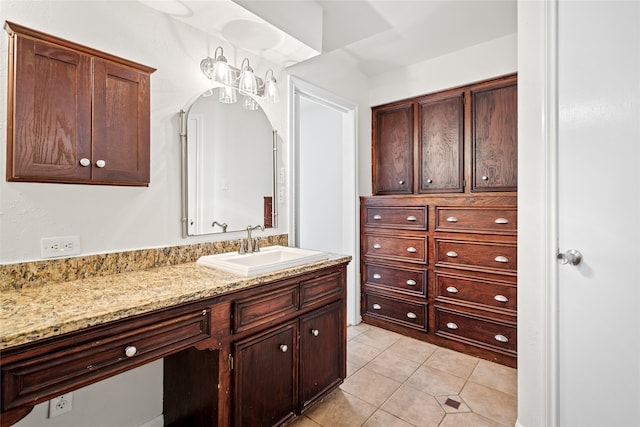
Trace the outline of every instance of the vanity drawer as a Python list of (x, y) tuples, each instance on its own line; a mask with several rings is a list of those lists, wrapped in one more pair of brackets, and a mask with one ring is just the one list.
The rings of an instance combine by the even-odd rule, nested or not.
[(509, 310), (515, 313), (517, 309), (517, 288), (515, 284), (465, 276), (449, 275), (436, 270), (435, 275), (437, 298), (439, 300), (452, 300), (477, 304), (488, 307)]
[(509, 235), (516, 235), (517, 231), (517, 207), (436, 207), (436, 231), (460, 232), (471, 233), (483, 233)]
[(64, 393), (175, 353), (209, 337), (211, 312), (208, 308), (173, 316), (161, 315), (152, 315), (147, 318), (100, 327), (93, 331), (57, 339), (25, 351), (26, 359), (2, 365), (2, 410), (38, 403)]
[(375, 227), (394, 228), (416, 230), (427, 230), (427, 210), (426, 206), (412, 207), (374, 207), (365, 207), (365, 212), (364, 225), (370, 227)]
[(333, 300), (341, 296), (344, 288), (344, 277), (341, 272), (336, 272), (331, 274), (326, 275), (310, 280), (304, 281), (300, 283), (300, 307), (303, 308), (315, 304)]
[(441, 267), (461, 268), (471, 270), (486, 271), (507, 274), (516, 275), (517, 269), (517, 249), (516, 244), (466, 241), (460, 241), (436, 239), (435, 243), (436, 259), (436, 266)]
[(425, 269), (397, 268), (377, 265), (369, 263), (365, 263), (365, 272), (366, 284), (369, 285), (390, 289), (401, 292), (415, 295), (423, 297), (427, 297), (427, 274)]
[(374, 317), (423, 331), (427, 331), (427, 304), (413, 302), (380, 295), (372, 293), (365, 293), (365, 314), (369, 316)]
[(435, 306), (436, 320), (436, 335), (463, 342), (484, 348), (515, 356), (517, 347), (517, 328), (514, 324), (452, 310), (448, 310), (441, 307)]
[(260, 326), (271, 321), (282, 317), (298, 310), (299, 294), (299, 289), (297, 283), (293, 283), (258, 295), (235, 300), (233, 304), (233, 332), (236, 333)]
[(427, 264), (427, 237), (409, 236), (394, 236), (365, 233), (364, 242), (365, 257), (370, 257), (395, 260), (414, 263)]

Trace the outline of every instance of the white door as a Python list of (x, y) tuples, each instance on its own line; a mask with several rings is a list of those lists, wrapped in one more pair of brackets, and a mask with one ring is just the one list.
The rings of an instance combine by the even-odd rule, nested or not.
[(558, 241), (560, 252), (576, 248), (584, 257), (577, 266), (563, 265), (558, 267), (559, 425), (563, 427), (640, 426), (640, 30), (640, 1), (570, 1), (560, 0), (558, 11), (558, 192)]

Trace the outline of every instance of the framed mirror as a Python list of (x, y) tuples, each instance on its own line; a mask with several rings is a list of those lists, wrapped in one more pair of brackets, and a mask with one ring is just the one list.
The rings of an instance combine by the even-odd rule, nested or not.
[(262, 108), (251, 110), (243, 108), (242, 96), (234, 103), (219, 102), (219, 88), (214, 88), (200, 95), (186, 112), (181, 111), (182, 175), (183, 185), (182, 207), (183, 237), (190, 236), (244, 230), (249, 225), (261, 225), (267, 228), (276, 227), (276, 205), (274, 201), (275, 172), (277, 168), (276, 140), (277, 136)]

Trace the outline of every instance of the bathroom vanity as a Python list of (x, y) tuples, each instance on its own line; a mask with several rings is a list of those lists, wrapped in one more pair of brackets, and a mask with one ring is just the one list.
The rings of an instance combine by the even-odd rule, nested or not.
[(346, 375), (346, 324), (345, 320), (346, 270), (350, 257), (330, 255), (328, 259), (288, 269), (246, 277), (190, 263), (70, 281), (35, 287), (3, 291), (1, 348), (2, 426), (9, 426), (26, 416), (36, 404), (164, 357), (164, 418), (167, 426), (268, 426), (281, 424), (296, 417), (341, 383)]

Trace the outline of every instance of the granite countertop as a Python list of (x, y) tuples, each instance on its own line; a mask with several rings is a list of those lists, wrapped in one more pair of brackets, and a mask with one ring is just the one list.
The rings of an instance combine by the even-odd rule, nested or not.
[(331, 254), (329, 259), (279, 271), (250, 277), (244, 277), (191, 263), (154, 268), (146, 270), (101, 276), (20, 289), (3, 290), (0, 296), (0, 350), (55, 336), (93, 326), (197, 300), (218, 296), (255, 285), (285, 278), (350, 261), (350, 256)]

